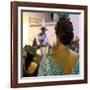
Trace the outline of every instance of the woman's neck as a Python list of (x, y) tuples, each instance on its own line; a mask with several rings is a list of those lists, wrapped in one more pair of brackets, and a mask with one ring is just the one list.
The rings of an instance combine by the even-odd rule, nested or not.
[(57, 42), (53, 49), (54, 51), (58, 51), (59, 49), (63, 47), (63, 49), (68, 50), (71, 48), (69, 47), (71, 46), (67, 45), (62, 44), (58, 39)]

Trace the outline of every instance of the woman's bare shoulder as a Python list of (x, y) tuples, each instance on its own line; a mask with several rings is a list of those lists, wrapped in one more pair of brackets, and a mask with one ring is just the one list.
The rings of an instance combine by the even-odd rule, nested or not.
[(70, 51), (71, 57), (72, 57), (77, 59), (78, 57), (78, 55), (75, 51), (71, 50)]

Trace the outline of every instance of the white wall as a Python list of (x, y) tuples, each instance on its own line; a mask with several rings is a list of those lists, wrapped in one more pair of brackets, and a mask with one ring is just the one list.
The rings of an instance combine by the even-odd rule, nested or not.
[[(12, 0), (1, 0), (0, 3), (0, 90), (9, 90), (9, 89), (13, 90), (14, 89), (10, 88), (10, 1)], [(70, 85), (55, 86), (51, 87), (41, 87), (29, 88), (25, 88), (21, 89), (23, 88), (16, 89), (19, 90), (19, 89), (22, 90), (30, 90), (28, 89), (35, 90), (47, 90), (45, 89), (50, 90), (90, 90), (89, 87), (90, 89), (90, 77), (89, 79), (89, 83), (87, 84)], [(52, 3), (50, 2), (55, 3), (59, 3), (70, 4), (74, 4), (87, 5), (89, 6), (89, 10), (90, 8), (90, 0), (30, 0), (31, 1), (43, 2)], [(90, 34), (90, 26), (89, 24), (88, 27), (88, 34)], [(88, 23), (90, 24), (90, 17), (89, 17), (88, 18)], [(89, 39), (88, 46), (90, 46), (90, 41)], [(89, 72), (88, 71), (89, 75), (87, 76), (90, 76), (90, 70), (88, 70)], [(90, 16), (90, 9), (88, 15), (88, 16)], [(88, 38), (90, 38), (90, 35), (88, 35)], [(88, 47), (88, 50), (90, 50), (90, 47)], [(88, 63), (90, 64), (90, 61), (89, 59)], [(90, 68), (90, 66), (89, 64), (88, 68)], [(90, 59), (90, 54), (89, 57), (88, 58)], [(90, 53), (90, 51), (88, 51), (89, 53)], [(25, 0), (21, 0), (23, 1)], [(30, 1), (28, 0), (26, 0), (28, 1)]]

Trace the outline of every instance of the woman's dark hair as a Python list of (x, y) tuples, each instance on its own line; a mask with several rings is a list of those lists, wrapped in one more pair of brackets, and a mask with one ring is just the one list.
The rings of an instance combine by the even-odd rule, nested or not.
[(73, 31), (73, 26), (71, 21), (69, 20), (71, 19), (68, 19), (64, 21), (59, 20), (56, 25), (55, 29), (57, 37), (59, 38), (60, 42), (62, 42), (62, 44), (66, 45), (70, 44), (73, 39), (74, 36)]

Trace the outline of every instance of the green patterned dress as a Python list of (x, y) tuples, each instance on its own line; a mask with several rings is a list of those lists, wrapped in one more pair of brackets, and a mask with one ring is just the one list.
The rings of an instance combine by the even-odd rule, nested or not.
[[(48, 76), (61, 75), (65, 75), (63, 68), (58, 65), (53, 59), (52, 57), (48, 55), (46, 58), (42, 58), (41, 62), (40, 63), (38, 72), (38, 76)], [(79, 60), (78, 60), (75, 66), (72, 70), (72, 75), (80, 74), (79, 73)]]

